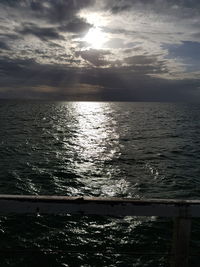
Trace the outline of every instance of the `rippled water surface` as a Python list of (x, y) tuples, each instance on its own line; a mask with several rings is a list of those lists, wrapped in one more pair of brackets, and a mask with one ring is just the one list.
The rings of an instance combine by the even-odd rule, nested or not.
[[(200, 105), (184, 104), (152, 103), (80, 102), (30, 102), (0, 101), (0, 194), (27, 194), (79, 196), (87, 196), (149, 198), (177, 198), (200, 199)], [(42, 266), (168, 266), (166, 253), (170, 251), (171, 228), (172, 223), (163, 219), (153, 217), (149, 218), (109, 218), (65, 216), (9, 216), (0, 218), (0, 251), (3, 255), (2, 261), (5, 266), (35, 266), (35, 258)], [(198, 248), (199, 224), (196, 220), (193, 245)], [(138, 255), (147, 252), (152, 253), (163, 251), (163, 255)], [(191, 259), (191, 266), (198, 266), (195, 259)], [(137, 255), (133, 255), (134, 250)]]

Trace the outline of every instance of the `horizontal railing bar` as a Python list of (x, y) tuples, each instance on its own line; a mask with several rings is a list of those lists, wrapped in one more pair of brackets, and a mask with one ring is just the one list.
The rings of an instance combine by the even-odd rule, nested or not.
[(82, 197), (55, 196), (21, 195), (0, 195), (0, 213), (19, 213), (24, 214), (29, 213), (52, 214), (68, 214), (91, 215), (116, 216), (149, 216), (172, 217), (200, 217), (200, 200), (187, 200), (165, 199), (144, 199), (122, 198)]
[(98, 254), (117, 255), (131, 255), (152, 256), (161, 256), (168, 257), (172, 255), (164, 252), (162, 253), (141, 252), (127, 251), (114, 251), (96, 250), (97, 251), (91, 250), (72, 250), (56, 249), (52, 250), (44, 249), (25, 249), (27, 248), (19, 250), (6, 249), (0, 250), (0, 254), (3, 253), (3, 254), (6, 253), (8, 254), (13, 253), (23, 253), (21, 254), (30, 253), (37, 253), (56, 254), (62, 254), (60, 253), (69, 254)]
[(127, 198), (107, 197), (93, 197), (73, 196), (65, 196), (45, 195), (18, 195), (0, 194), (0, 200), (28, 200), (34, 200), (32, 201), (43, 200), (48, 202), (55, 201), (60, 201), (58, 202), (65, 201), (63, 202), (70, 201), (95, 201), (102, 202), (106, 201), (111, 202), (111, 201), (118, 202), (131, 202), (140, 204), (151, 203), (171, 204), (175, 204), (182, 205), (187, 204), (192, 205), (190, 204), (200, 205), (200, 200), (196, 200), (178, 199), (143, 199)]

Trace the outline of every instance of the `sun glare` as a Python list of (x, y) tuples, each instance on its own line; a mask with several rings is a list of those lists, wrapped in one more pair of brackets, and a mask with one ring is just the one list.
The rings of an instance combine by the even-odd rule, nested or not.
[(83, 40), (89, 44), (90, 44), (91, 47), (95, 49), (99, 49), (103, 47), (103, 45), (106, 41), (106, 34), (102, 32), (100, 28), (96, 27), (95, 28), (91, 28), (85, 36)]

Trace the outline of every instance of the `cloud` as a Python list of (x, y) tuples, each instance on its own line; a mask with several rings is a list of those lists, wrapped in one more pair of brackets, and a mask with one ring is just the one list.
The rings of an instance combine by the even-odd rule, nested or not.
[(194, 102), (200, 95), (200, 91), (197, 89), (200, 84), (199, 80), (190, 79), (184, 80), (171, 80), (151, 77), (146, 75), (138, 74), (137, 72), (133, 72), (132, 69), (119, 67), (119, 68), (100, 69), (90, 70), (90, 75), (87, 73), (82, 74), (81, 81), (84, 82), (95, 85), (100, 85), (102, 89), (101, 90), (101, 99), (108, 101), (174, 101), (186, 101), (189, 99)]
[(200, 93), (198, 89), (200, 85), (200, 81), (196, 79), (178, 80), (167, 80), (140, 74), (132, 71), (132, 68), (126, 67), (98, 68), (100, 67), (79, 69), (62, 65), (39, 64), (33, 60), (24, 60), (3, 58), (0, 62), (1, 69), (0, 70), (0, 89), (1, 87), (0, 97), (20, 97), (65, 100), (102, 100), (106, 101), (110, 100), (133, 101), (173, 101), (177, 100), (182, 101), (189, 98), (195, 100)]
[[(80, 99), (86, 99), (90, 97), (99, 98), (98, 93), (98, 88), (100, 88), (100, 85), (95, 85), (91, 83), (87, 78), (85, 82), (81, 82), (81, 78), (83, 74), (79, 69), (70, 67), (66, 67), (66, 65), (39, 64), (33, 60), (25, 60), (2, 58), (0, 61), (0, 98), (16, 98), (47, 99), (56, 99), (60, 100), (62, 99), (66, 100), (67, 99), (73, 100)], [(88, 71), (84, 71), (85, 74)]]
[(78, 56), (81, 56), (81, 58), (90, 63), (94, 66), (104, 66), (109, 65), (109, 61), (104, 58), (106, 55), (110, 55), (111, 53), (109, 51), (101, 50), (90, 49), (88, 50), (76, 52), (77, 57)]
[[(1, 52), (0, 67), (0, 97), (13, 96), (36, 98), (76, 99), (105, 100), (170, 100), (196, 99), (199, 94), (199, 47), (200, 1), (188, 0), (111, 0), (107, 1), (79, 0), (0, 0), (0, 15), (1, 19), (0, 35), (1, 39), (0, 44)], [(90, 28), (97, 29), (104, 34), (105, 41), (99, 50), (94, 48), (91, 43), (86, 43), (83, 37)]]
[[(51, 22), (60, 22), (67, 21), (76, 15), (81, 8), (85, 8), (90, 5), (92, 5), (93, 0), (70, 0), (60, 1), (50, 0), (47, 2), (47, 6), (46, 5), (42, 5), (41, 9), (39, 9), (41, 14), (46, 16)], [(37, 11), (38, 13), (38, 8)]]
[(10, 50), (9, 46), (4, 42), (2, 41), (0, 41), (0, 49), (6, 50)]
[[(9, 61), (7, 70), (9, 75), (14, 75), (14, 77), (19, 78), (19, 86), (20, 84), (20, 79), (23, 80), (23, 84), (24, 84), (24, 80), (27, 79), (26, 83), (31, 86), (36, 85), (41, 85), (39, 84), (54, 86), (61, 86), (63, 83), (68, 86), (75, 82), (75, 78), (77, 74), (77, 73), (76, 69), (67, 67), (66, 68), (66, 65), (59, 64), (61, 65), (55, 64), (56, 65), (48, 64), (42, 64), (38, 63), (33, 60), (12, 60), (10, 61)], [(24, 74), (26, 78), (23, 77)], [(11, 68), (11, 73), (10, 71)]]
[(145, 6), (146, 10), (150, 10), (157, 13), (163, 13), (168, 16), (168, 12), (171, 11), (173, 16), (175, 12), (176, 14), (180, 12), (180, 10), (184, 10), (184, 14), (181, 15), (187, 17), (188, 17), (188, 13), (194, 12), (193, 13), (193, 14), (197, 14), (196, 10), (200, 8), (200, 4), (198, 0), (189, 0), (191, 1), (185, 0), (150, 0), (152, 1), (144, 0), (112, 0), (108, 1), (104, 0), (104, 7), (105, 9), (109, 9), (114, 14), (122, 12), (130, 11), (130, 9), (133, 9), (142, 10)]
[(32, 23), (31, 23), (24, 25), (22, 29), (18, 31), (20, 34), (25, 35), (33, 35), (39, 38), (44, 41), (51, 39), (63, 39), (63, 36), (59, 34), (55, 28), (49, 27), (39, 27), (36, 25)]
[(31, 14), (39, 18), (43, 17), (51, 22), (60, 22), (71, 19), (80, 9), (84, 8), (93, 4), (95, 2), (92, 0), (27, 0), (1, 0), (0, 4), (1, 4), (8, 7), (20, 9), (21, 12), (27, 12), (27, 10), (30, 16)]
[(75, 33), (83, 33), (83, 34), (87, 32), (90, 28), (91, 26), (92, 28), (92, 25), (88, 23), (84, 20), (80, 18), (76, 17), (74, 18), (66, 24), (60, 26), (59, 29), (62, 31), (70, 32)]
[(127, 42), (123, 39), (119, 38), (109, 38), (111, 39), (104, 44), (105, 47), (113, 49), (126, 48), (134, 47), (136, 45), (141, 43), (135, 42)]

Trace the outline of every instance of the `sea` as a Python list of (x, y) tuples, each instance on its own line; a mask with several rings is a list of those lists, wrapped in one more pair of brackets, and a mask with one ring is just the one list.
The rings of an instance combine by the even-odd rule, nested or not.
[[(200, 104), (184, 103), (102, 102), (63, 102), (0, 100), (0, 194), (77, 196), (112, 197), (143, 199), (200, 199)], [(84, 266), (134, 266), (138, 267), (153, 266), (169, 266), (173, 223), (173, 218), (145, 217), (114, 217), (58, 215), (27, 215), (4, 214), (0, 216), (0, 253), (1, 261), (0, 266)], [(200, 232), (200, 221), (196, 218), (192, 223), (190, 266), (199, 266)]]

